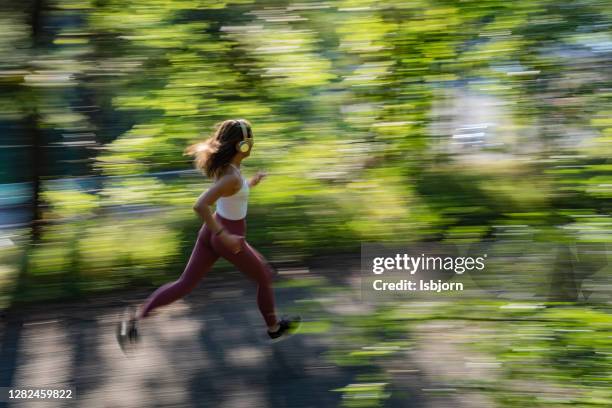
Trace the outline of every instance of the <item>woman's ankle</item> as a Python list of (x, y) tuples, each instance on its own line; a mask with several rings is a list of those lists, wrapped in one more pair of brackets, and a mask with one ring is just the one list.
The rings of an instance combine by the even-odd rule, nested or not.
[(280, 326), (281, 325), (277, 322), (272, 326), (268, 326), (268, 331), (271, 332), (275, 332), (279, 330)]
[(135, 314), (134, 312), (133, 318), (136, 320), (140, 320), (147, 316), (144, 315), (144, 307), (140, 306), (141, 307), (136, 307)]

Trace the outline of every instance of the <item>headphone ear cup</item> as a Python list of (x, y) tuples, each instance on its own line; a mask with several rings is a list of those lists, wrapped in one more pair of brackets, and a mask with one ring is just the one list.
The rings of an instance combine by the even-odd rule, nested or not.
[(237, 149), (239, 152), (246, 153), (250, 150), (250, 146), (248, 142), (244, 141), (242, 141), (237, 144)]

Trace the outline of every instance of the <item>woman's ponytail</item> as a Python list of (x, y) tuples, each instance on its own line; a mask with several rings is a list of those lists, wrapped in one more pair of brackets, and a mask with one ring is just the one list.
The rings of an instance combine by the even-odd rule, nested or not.
[(192, 144), (185, 149), (184, 155), (193, 156), (194, 158), (194, 167), (204, 173), (210, 178), (214, 175), (209, 173), (211, 159), (219, 149), (220, 144), (213, 136), (205, 141)]

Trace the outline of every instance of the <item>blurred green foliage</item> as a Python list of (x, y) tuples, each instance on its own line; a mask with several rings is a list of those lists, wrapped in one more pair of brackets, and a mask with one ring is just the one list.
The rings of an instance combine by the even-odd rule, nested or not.
[[(272, 6), (256, 1), (46, 1), (5, 5), (0, 11), (2, 24), (0, 121), (8, 130), (0, 181), (34, 183), (35, 218), (42, 219), (24, 265), (34, 277), (46, 270), (80, 279), (95, 272), (85, 270), (95, 252), (110, 262), (96, 274), (104, 282), (113, 267), (148, 268), (147, 255), (154, 252), (158, 271), (179, 272), (192, 242), (197, 219), (188, 208), (210, 181), (196, 176), (156, 177), (164, 172), (188, 169), (192, 164), (181, 154), (187, 144), (208, 137), (215, 122), (231, 117), (247, 117), (253, 123), (257, 146), (245, 167), (267, 169), (270, 177), (252, 192), (249, 237), (266, 255), (300, 259), (325, 252), (357, 250), (361, 241), (478, 240), (502, 236), (507, 227), (545, 242), (609, 242), (610, 148), (609, 79), (599, 68), (607, 63), (609, 8), (604, 2), (589, 0), (570, 5), (551, 1), (401, 1), (277, 2)], [(151, 217), (151, 230), (141, 230), (142, 253), (124, 254), (123, 230), (138, 230), (141, 217)], [(90, 178), (92, 189), (70, 180), (71, 175)], [(475, 136), (469, 128), (486, 129)]]
[[(542, 407), (559, 406), (609, 406), (612, 402), (610, 370), (610, 356), (612, 352), (612, 342), (609, 334), (612, 327), (612, 316), (607, 309), (578, 307), (568, 303), (531, 304), (527, 303), (511, 305), (499, 303), (478, 301), (477, 305), (466, 303), (456, 303), (449, 308), (441, 308), (432, 318), (450, 318), (463, 316), (476, 306), (480, 314), (499, 321), (485, 324), (486, 333), (470, 338), (469, 349), (490, 353), (500, 362), (502, 369), (502, 380), (492, 380), (470, 385), (478, 387), (491, 394), (500, 405), (505, 407), (524, 406)], [(540, 385), (532, 388), (524, 387), (529, 381)], [(504, 309), (512, 305), (515, 309)]]

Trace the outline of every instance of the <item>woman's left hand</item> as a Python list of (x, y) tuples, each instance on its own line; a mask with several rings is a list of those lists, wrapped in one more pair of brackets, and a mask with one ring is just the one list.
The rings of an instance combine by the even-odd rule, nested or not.
[(249, 183), (250, 187), (256, 186), (263, 178), (267, 176), (267, 172), (263, 171), (258, 171), (255, 176), (252, 177)]

